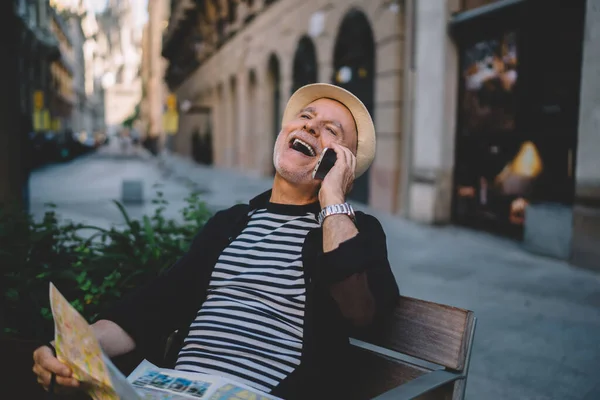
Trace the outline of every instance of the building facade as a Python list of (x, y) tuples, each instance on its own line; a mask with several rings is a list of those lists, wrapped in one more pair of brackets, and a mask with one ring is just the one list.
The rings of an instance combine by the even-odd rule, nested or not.
[[(5, 60), (2, 64), (2, 101), (0, 107), (0, 204), (15, 205), (27, 210), (29, 200), (28, 179), (33, 163), (31, 145), (32, 141), (34, 104), (34, 93), (41, 93), (38, 99), (47, 101), (50, 90), (49, 65), (60, 56), (57, 40), (49, 30), (49, 5), (47, 0), (15, 0), (2, 2), (0, 19), (7, 32), (3, 37), (2, 41), (6, 54)], [(48, 105), (39, 103), (43, 108)]]
[(102, 82), (104, 89), (104, 109), (107, 133), (112, 134), (117, 133), (122, 127), (124, 122), (134, 116), (141, 100), (141, 77), (140, 71), (142, 30), (136, 23), (137, 16), (136, 11), (132, 6), (132, 2), (124, 0), (108, 0), (106, 9), (97, 16), (100, 37), (99, 44), (103, 55), (104, 53)]
[(49, 101), (50, 114), (52, 119), (51, 131), (57, 133), (67, 129), (72, 129), (73, 121), (72, 122), (73, 110), (77, 100), (75, 92), (75, 82), (76, 70), (74, 46), (71, 29), (64, 16), (59, 13), (54, 7), (50, 7), (50, 13), (51, 17), (50, 22), (50, 29), (59, 42), (60, 56), (57, 60), (53, 61), (50, 66), (51, 78), (51, 89)]
[[(102, 84), (102, 79), (106, 72), (106, 62), (108, 58), (108, 46), (103, 46), (99, 43), (105, 38), (100, 30), (96, 17), (96, 12), (88, 1), (81, 0), (50, 0), (56, 22), (52, 25), (56, 36), (61, 39), (61, 63), (55, 68), (56, 82), (63, 82), (57, 85), (60, 99), (72, 98), (70, 118), (65, 118), (58, 125), (62, 125), (61, 131), (74, 136), (75, 140), (84, 143), (89, 146), (102, 141), (105, 130), (104, 94)], [(72, 77), (64, 71), (72, 71)], [(71, 93), (66, 93), (69, 88)]]
[(142, 90), (143, 94), (141, 104), (140, 129), (148, 143), (150, 148), (154, 149), (161, 143), (165, 144), (166, 138), (163, 126), (163, 109), (169, 92), (164, 79), (167, 63), (161, 54), (163, 34), (168, 25), (170, 9), (170, 0), (157, 0), (148, 3), (147, 9), (148, 13), (148, 20), (144, 27), (142, 42), (142, 60), (141, 64)]
[(276, 1), (176, 1), (172, 2), (171, 20), (165, 36), (163, 53), (170, 61), (166, 76), (167, 83), (176, 94), (179, 104), (191, 103), (191, 107), (180, 115), (180, 128), (175, 138), (174, 150), (191, 157), (195, 131), (212, 143), (214, 163), (219, 166), (241, 169), (267, 175), (273, 173), (272, 152), (286, 101), (295, 88), (309, 82), (332, 82), (357, 93), (373, 114), (378, 132), (378, 152), (373, 166), (355, 184), (352, 198), (395, 213), (399, 209), (398, 188), (401, 164), (403, 53), (403, 9), (398, 3), (387, 1), (309, 1), (280, 0)]
[(310, 82), (330, 82), (349, 89), (362, 99), (374, 116), (378, 139), (376, 160), (363, 179), (358, 181), (351, 197), (373, 207), (428, 224), (455, 223), (507, 235), (522, 240), (526, 249), (600, 269), (597, 245), (600, 239), (600, 182), (597, 86), (598, 51), (592, 44), (598, 30), (598, 0), (508, 0), (374, 1), (201, 1), (171, 1), (171, 17), (164, 41), (163, 54), (170, 60), (165, 79), (181, 103), (190, 101), (192, 106), (182, 113), (174, 150), (191, 157), (193, 131), (213, 135), (214, 164), (265, 175), (272, 174), (272, 146), (278, 132), (282, 109), (293, 89)]
[(69, 27), (73, 44), (74, 71), (73, 82), (75, 101), (72, 118), (72, 130), (82, 141), (105, 132), (104, 116), (104, 101), (102, 84), (102, 78), (104, 74), (103, 63), (107, 55), (101, 51), (101, 47), (97, 44), (100, 34), (98, 25), (94, 11), (87, 2), (80, 0), (54, 0), (56, 8), (66, 20)]

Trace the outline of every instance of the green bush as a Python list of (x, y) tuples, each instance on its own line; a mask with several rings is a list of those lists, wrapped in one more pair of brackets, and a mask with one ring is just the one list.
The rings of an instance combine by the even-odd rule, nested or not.
[(115, 201), (125, 221), (124, 227), (113, 227), (109, 229), (61, 221), (52, 207), (46, 212), (42, 221), (34, 221), (31, 216), (0, 211), (0, 263), (2, 271), (0, 286), (3, 296), (2, 314), (0, 314), (0, 327), (5, 335), (46, 340), (53, 332), (52, 318), (49, 306), (49, 281), (53, 282), (61, 292), (88, 321), (93, 322), (102, 310), (127, 292), (152, 278), (171, 265), (186, 251), (193, 237), (204, 225), (211, 214), (195, 192), (188, 197), (179, 222), (166, 218), (164, 214), (167, 203), (162, 193), (158, 192), (157, 197), (153, 202), (156, 206), (154, 214), (138, 220), (130, 218), (123, 205)]

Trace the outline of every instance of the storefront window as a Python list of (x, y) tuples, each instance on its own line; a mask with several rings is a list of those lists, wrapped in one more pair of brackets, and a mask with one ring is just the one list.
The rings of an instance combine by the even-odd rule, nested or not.
[[(578, 98), (580, 87), (581, 53), (583, 14), (581, 4), (568, 10), (563, 9), (559, 0), (548, 1), (543, 17), (533, 8), (507, 10), (500, 19), (483, 16), (462, 27), (457, 38), (460, 51), (460, 72), (454, 194), (454, 215), (457, 222), (508, 233), (520, 235), (526, 220), (526, 208), (533, 203), (552, 203), (571, 204), (573, 196), (573, 170), (577, 132)], [(539, 21), (535, 26), (530, 23), (534, 15)]]

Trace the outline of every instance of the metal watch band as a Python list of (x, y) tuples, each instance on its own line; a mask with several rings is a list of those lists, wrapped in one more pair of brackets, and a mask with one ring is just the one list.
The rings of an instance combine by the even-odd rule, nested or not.
[(322, 225), (325, 218), (331, 215), (342, 214), (348, 215), (353, 220), (355, 215), (353, 209), (351, 205), (347, 203), (343, 203), (341, 204), (337, 204), (331, 205), (324, 207), (318, 215), (318, 222)]

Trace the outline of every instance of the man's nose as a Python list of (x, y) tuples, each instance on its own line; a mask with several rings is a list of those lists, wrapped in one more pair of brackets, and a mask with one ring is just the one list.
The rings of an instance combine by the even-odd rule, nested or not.
[(314, 125), (313, 121), (307, 121), (305, 124), (305, 125), (304, 129), (312, 135), (317, 135), (318, 129), (315, 128), (315, 123)]

